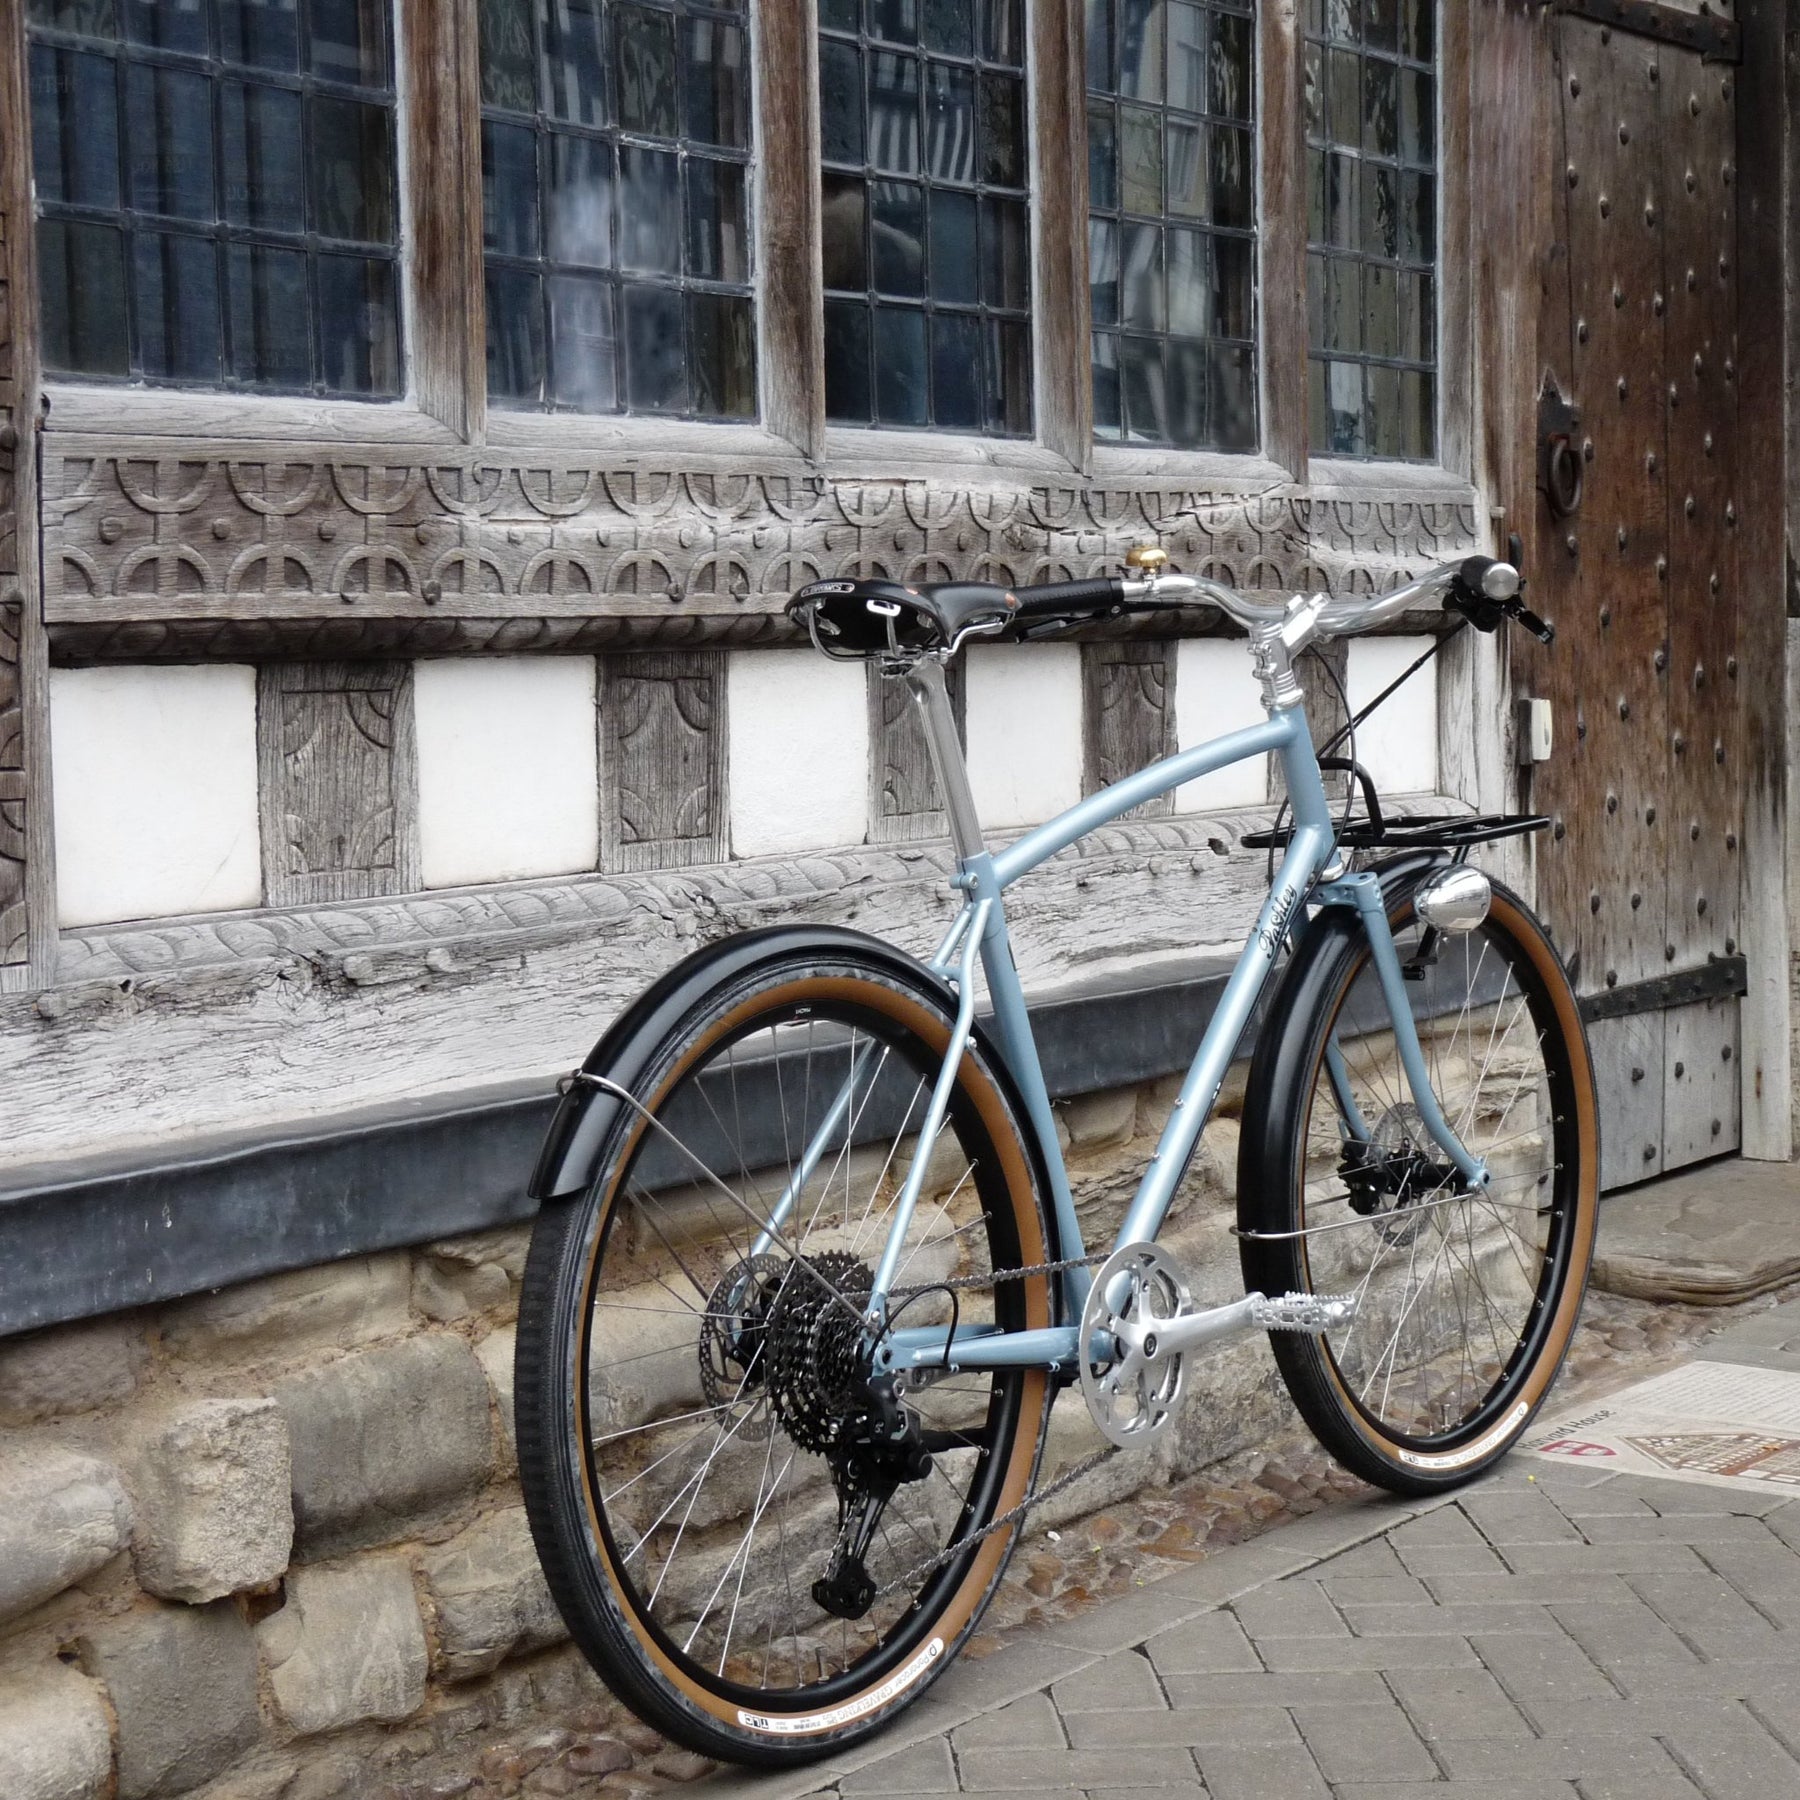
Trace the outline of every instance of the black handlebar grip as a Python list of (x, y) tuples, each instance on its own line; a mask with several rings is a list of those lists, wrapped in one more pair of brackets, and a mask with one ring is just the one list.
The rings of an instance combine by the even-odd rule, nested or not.
[(1085, 610), (1101, 611), (1122, 603), (1125, 597), (1122, 581), (1116, 577), (1097, 578), (1017, 588), (1013, 590), (1019, 602), (1016, 618), (1023, 619), (1062, 616)]

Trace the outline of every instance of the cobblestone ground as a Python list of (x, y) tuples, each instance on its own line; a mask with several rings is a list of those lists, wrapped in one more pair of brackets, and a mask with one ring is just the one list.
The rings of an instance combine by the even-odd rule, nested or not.
[[(591, 1701), (526, 1717), (502, 1740), (450, 1745), (434, 1756), (397, 1742), (360, 1778), (358, 1800), (507, 1800), (516, 1795), (628, 1796), (700, 1781), (694, 1795), (864, 1795), (1083, 1789), (1096, 1799), (1163, 1788), (1171, 1800), (1378, 1800), (1429, 1783), (1458, 1799), (1708, 1800), (1799, 1795), (1800, 1667), (1783, 1627), (1800, 1634), (1800, 1554), (1790, 1554), (1777, 1605), (1731, 1584), (1756, 1533), (1800, 1551), (1800, 1501), (1781, 1518), (1772, 1502), (1672, 1483), (1590, 1485), (1522, 1458), (1465, 1498), (1426, 1511), (1383, 1503), (1302, 1435), (1026, 1540), (955, 1681), (958, 1697), (995, 1695), (994, 1711), (879, 1758), (831, 1786), (829, 1774), (749, 1781), (675, 1748), (622, 1714), (596, 1682)], [(1731, 1309), (1659, 1305), (1594, 1293), (1552, 1405), (1562, 1408), (1684, 1360), (1700, 1345), (1800, 1294), (1799, 1287)], [(1724, 1693), (1702, 1665), (1709, 1647), (1742, 1626), (1756, 1638), (1755, 1693)], [(1516, 1544), (1537, 1572), (1502, 1601), (1490, 1591)], [(1672, 1758), (1649, 1728), (1679, 1710), (1686, 1748)], [(915, 1739), (942, 1703), (935, 1693), (894, 1729)], [(1218, 1554), (1308, 1515), (1319, 1515), (1264, 1545)], [(1170, 1607), (1183, 1618), (1152, 1638)]]

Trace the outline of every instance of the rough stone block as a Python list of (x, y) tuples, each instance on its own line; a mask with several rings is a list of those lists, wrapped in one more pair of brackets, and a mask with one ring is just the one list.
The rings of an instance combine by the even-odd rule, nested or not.
[(112, 1772), (111, 1727), (99, 1686), (73, 1669), (54, 1662), (23, 1677), (9, 1677), (0, 1695), (0, 1792), (10, 1800), (97, 1800), (108, 1788)]
[(133, 1447), (132, 1480), (137, 1499), (134, 1552), (139, 1581), (147, 1592), (197, 1604), (277, 1580), (288, 1564), (294, 1536), (287, 1422), (273, 1399), (228, 1398), (188, 1402), (144, 1428)]
[(489, 1515), (441, 1547), (427, 1553), (424, 1564), (426, 1583), (436, 1608), (439, 1673), (447, 1680), (462, 1680), (489, 1672), (507, 1657), (546, 1647), (567, 1637), (566, 1629), (544, 1582), (522, 1506)]
[(107, 1622), (79, 1642), (84, 1668), (104, 1683), (118, 1719), (118, 1800), (155, 1800), (184, 1793), (222, 1771), (257, 1740), (260, 1729), (256, 1652), (250, 1629), (230, 1602), (195, 1608), (155, 1605)]
[(487, 1382), (468, 1345), (459, 1336), (435, 1335), (353, 1355), (278, 1382), (273, 1392), (288, 1422), (292, 1449), (292, 1485), (297, 1547), (308, 1554), (389, 1542), (421, 1515), (465, 1494), (487, 1478), (494, 1452)]
[(399, 1558), (381, 1558), (330, 1568), (299, 1569), (288, 1577), (286, 1606), (257, 1627), (277, 1705), (284, 1719), (302, 1735), (328, 1731), (366, 1720), (396, 1721), (410, 1715), (423, 1703), (429, 1657), (409, 1566)]
[(128, 1400), (135, 1391), (149, 1356), (142, 1327), (129, 1320), (108, 1320), (39, 1332), (0, 1344), (0, 1424), (16, 1426), (85, 1413)]
[(184, 1356), (287, 1357), (323, 1349), (348, 1348), (402, 1332), (409, 1326), (410, 1259), (403, 1251), (288, 1272), (226, 1289), (173, 1306), (163, 1316), (162, 1341)]
[(510, 1326), (493, 1332), (475, 1346), (475, 1355), (487, 1377), (501, 1421), (509, 1457), (516, 1458), (516, 1436), (514, 1410), (514, 1363), (516, 1351), (516, 1328)]
[(131, 1541), (131, 1508), (113, 1468), (97, 1459), (52, 1446), (20, 1444), (0, 1455), (0, 1622), (21, 1615), (101, 1567)]
[(1129, 1087), (1083, 1095), (1066, 1101), (1059, 1110), (1068, 1130), (1072, 1148), (1079, 1151), (1123, 1144), (1133, 1135), (1138, 1107), (1137, 1089)]
[(504, 1270), (494, 1263), (463, 1264), (427, 1255), (420, 1258), (414, 1269), (412, 1296), (415, 1308), (430, 1320), (451, 1321), (504, 1308), (511, 1298), (511, 1286)]

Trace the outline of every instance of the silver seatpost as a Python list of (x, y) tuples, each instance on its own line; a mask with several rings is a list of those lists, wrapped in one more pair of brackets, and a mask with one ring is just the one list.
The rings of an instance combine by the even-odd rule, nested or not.
[(986, 851), (968, 777), (966, 761), (947, 692), (943, 665), (936, 657), (924, 656), (908, 664), (904, 675), (918, 710), (936, 781), (945, 806), (952, 843), (960, 860)]

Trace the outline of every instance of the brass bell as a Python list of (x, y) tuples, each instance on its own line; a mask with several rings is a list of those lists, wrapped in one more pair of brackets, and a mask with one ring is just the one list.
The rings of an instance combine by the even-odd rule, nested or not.
[(1125, 561), (1128, 567), (1146, 576), (1154, 576), (1162, 572), (1169, 561), (1168, 553), (1157, 544), (1152, 543), (1135, 546), (1126, 554)]

